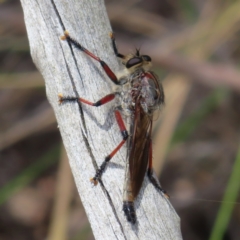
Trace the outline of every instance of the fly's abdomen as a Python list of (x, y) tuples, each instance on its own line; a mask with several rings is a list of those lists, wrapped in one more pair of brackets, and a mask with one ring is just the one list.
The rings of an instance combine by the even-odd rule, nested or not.
[(128, 221), (134, 223), (136, 222), (136, 215), (134, 207), (134, 200), (135, 196), (133, 196), (132, 186), (131, 183), (129, 167), (129, 163), (127, 163), (125, 175), (125, 179), (123, 193), (123, 210), (125, 214)]

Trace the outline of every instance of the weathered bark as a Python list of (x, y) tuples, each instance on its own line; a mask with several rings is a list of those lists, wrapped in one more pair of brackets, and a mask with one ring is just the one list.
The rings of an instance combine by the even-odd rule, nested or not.
[(61, 93), (65, 96), (80, 96), (91, 101), (96, 101), (108, 93), (112, 92), (112, 85), (110, 81), (102, 70), (100, 64), (74, 48), (65, 41), (61, 41), (60, 37), (67, 28), (72, 37), (78, 40), (85, 47), (106, 61), (114, 71), (118, 70), (119, 63), (114, 55), (109, 36), (111, 29), (103, 0), (83, 0), (77, 1), (67, 0), (43, 0), (39, 1), (33, 0), (21, 0), (24, 12), (25, 19), (33, 61), (45, 79), (47, 96), (54, 110), (78, 190), (90, 222), (94, 235), (96, 239), (158, 239), (176, 240), (181, 238), (179, 219), (169, 201), (150, 184), (146, 177), (141, 191), (135, 203), (138, 220), (137, 224), (133, 226), (127, 222), (122, 209), (122, 196), (126, 155), (126, 148), (124, 148), (114, 157), (104, 173), (102, 179), (103, 185), (99, 184), (94, 188), (88, 180), (94, 176), (96, 169), (102, 162), (105, 156), (111, 152), (121, 140), (121, 135), (112, 113), (114, 103), (110, 103), (99, 108), (92, 107), (85, 105), (80, 106), (76, 103), (67, 103), (60, 106), (58, 102), (58, 94)]

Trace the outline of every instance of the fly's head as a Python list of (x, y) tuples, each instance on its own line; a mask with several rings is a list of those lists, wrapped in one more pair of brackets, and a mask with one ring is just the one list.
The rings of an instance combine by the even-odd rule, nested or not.
[(132, 73), (136, 71), (138, 69), (145, 69), (143, 70), (148, 71), (151, 67), (152, 66), (151, 62), (151, 58), (147, 55), (140, 55), (140, 53), (139, 49), (136, 49), (136, 52), (137, 53), (128, 55), (124, 58), (123, 63), (128, 71), (128, 72)]

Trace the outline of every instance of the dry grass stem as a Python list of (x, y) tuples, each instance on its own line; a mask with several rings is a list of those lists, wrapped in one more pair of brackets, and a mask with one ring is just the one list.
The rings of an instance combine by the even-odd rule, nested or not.
[(163, 111), (163, 116), (160, 128), (157, 130), (153, 140), (153, 148), (154, 158), (153, 165), (156, 172), (159, 175), (162, 169), (167, 152), (170, 141), (176, 127), (178, 120), (180, 116), (186, 100), (190, 89), (191, 88), (191, 84), (189, 80), (182, 76), (170, 75), (164, 82), (164, 87), (166, 98), (166, 105)]
[(55, 123), (56, 121), (52, 109), (45, 103), (44, 103), (39, 107), (39, 111), (36, 110), (37, 114), (33, 115), (35, 116), (28, 117), (25, 119), (20, 120), (13, 126), (8, 129), (4, 132), (1, 133), (0, 146), (0, 150), (2, 150), (7, 147), (35, 133), (39, 132)]
[(16, 89), (17, 88), (21, 89), (22, 88), (26, 89), (29, 88), (43, 87), (44, 86), (44, 82), (42, 77), (40, 73), (37, 71), (33, 72), (28, 72), (12, 74), (1, 74), (0, 77), (0, 88)]
[(67, 233), (68, 229), (67, 230), (68, 222), (69, 210), (73, 194), (74, 184), (72, 174), (70, 169), (68, 159), (64, 148), (62, 145), (62, 150), (60, 164), (58, 170), (57, 182), (56, 189), (54, 204), (51, 223), (47, 239), (50, 240), (66, 240), (68, 235)]

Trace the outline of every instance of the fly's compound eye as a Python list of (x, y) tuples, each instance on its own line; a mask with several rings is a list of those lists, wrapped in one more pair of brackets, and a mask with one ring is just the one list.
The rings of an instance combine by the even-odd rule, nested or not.
[(144, 61), (151, 62), (151, 57), (150, 57), (147, 55), (142, 55), (142, 58)]
[(126, 64), (126, 68), (130, 68), (141, 63), (142, 63), (143, 60), (140, 58), (134, 57), (136, 58), (131, 58)]

